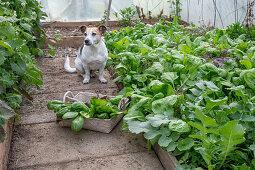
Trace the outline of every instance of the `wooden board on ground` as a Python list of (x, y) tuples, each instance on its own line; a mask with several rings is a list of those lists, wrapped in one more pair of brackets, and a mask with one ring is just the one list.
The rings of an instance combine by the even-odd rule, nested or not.
[(8, 157), (10, 148), (11, 138), (12, 134), (13, 122), (9, 121), (8, 120), (4, 128), (4, 129), (6, 133), (7, 138), (6, 139), (3, 143), (0, 143), (0, 170), (7, 170)]
[(172, 154), (173, 153), (165, 151), (156, 143), (153, 147), (154, 150), (163, 166), (166, 170), (174, 170), (177, 166), (178, 161), (177, 160)]

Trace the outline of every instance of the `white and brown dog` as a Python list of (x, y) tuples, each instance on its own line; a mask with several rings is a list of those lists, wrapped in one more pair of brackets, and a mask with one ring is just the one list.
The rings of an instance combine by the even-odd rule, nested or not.
[(79, 50), (78, 54), (75, 60), (75, 68), (71, 68), (70, 65), (69, 57), (67, 55), (64, 67), (67, 72), (72, 73), (76, 72), (76, 71), (82, 75), (84, 79), (83, 82), (85, 84), (89, 83), (90, 79), (90, 77), (94, 77), (94, 72), (92, 71), (99, 70), (99, 79), (101, 83), (107, 83), (107, 80), (104, 78), (103, 73), (108, 57), (108, 52), (105, 44), (102, 39), (102, 34), (103, 36), (106, 31), (106, 27), (104, 26), (95, 27), (89, 28), (85, 26), (80, 27), (81, 31), (85, 36), (85, 40), (83, 44)]

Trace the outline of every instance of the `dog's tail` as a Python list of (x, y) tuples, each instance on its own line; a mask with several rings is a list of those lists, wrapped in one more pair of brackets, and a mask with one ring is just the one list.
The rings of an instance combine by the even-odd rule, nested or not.
[(70, 61), (68, 56), (66, 56), (66, 60), (64, 66), (65, 70), (70, 73), (72, 73), (76, 72), (76, 68), (74, 68), (70, 67)]

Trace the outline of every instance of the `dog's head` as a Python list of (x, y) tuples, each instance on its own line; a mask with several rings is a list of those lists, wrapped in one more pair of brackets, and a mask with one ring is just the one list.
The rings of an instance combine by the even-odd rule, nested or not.
[(107, 28), (104, 26), (102, 25), (98, 27), (91, 27), (81, 26), (80, 28), (81, 32), (85, 35), (85, 45), (89, 46), (97, 44), (101, 41), (101, 36), (106, 32)]

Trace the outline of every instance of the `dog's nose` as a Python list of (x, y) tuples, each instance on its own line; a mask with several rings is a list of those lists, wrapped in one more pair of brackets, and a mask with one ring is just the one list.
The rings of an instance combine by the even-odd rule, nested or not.
[(85, 44), (89, 44), (89, 40), (86, 39), (85, 42)]

